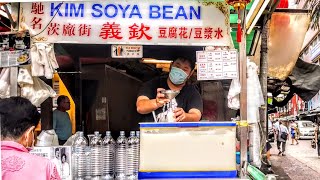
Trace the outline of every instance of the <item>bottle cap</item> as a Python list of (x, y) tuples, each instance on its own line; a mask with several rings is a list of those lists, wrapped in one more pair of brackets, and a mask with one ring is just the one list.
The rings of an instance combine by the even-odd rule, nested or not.
[(109, 136), (111, 135), (111, 132), (110, 131), (106, 131), (106, 135)]
[(120, 131), (120, 136), (125, 136), (125, 131)]
[(130, 135), (131, 137), (135, 136), (135, 131), (130, 131)]
[(99, 135), (99, 131), (94, 131), (94, 135), (98, 136)]

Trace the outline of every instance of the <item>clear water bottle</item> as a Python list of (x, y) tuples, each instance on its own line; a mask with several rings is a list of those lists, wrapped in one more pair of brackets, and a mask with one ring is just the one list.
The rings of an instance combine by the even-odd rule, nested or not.
[(136, 148), (134, 164), (134, 172), (138, 175), (139, 170), (140, 154), (140, 131), (136, 131), (135, 142), (137, 148)]
[(101, 134), (97, 131), (94, 132), (94, 136), (91, 140), (90, 144), (91, 150), (90, 157), (91, 163), (90, 161), (91, 171), (91, 179), (100, 179), (102, 178), (103, 166), (103, 154), (102, 143)]
[(125, 133), (124, 131), (120, 131), (120, 135), (117, 139), (116, 144), (116, 164), (115, 169), (116, 179), (121, 180), (119, 179), (124, 180), (126, 179), (127, 165), (127, 152), (126, 154), (127, 148), (127, 138), (125, 137)]
[(76, 179), (80, 180), (85, 179), (86, 175), (86, 171), (87, 161), (86, 151), (88, 146), (88, 142), (86, 138), (84, 137), (84, 133), (80, 131), (78, 136), (75, 140), (73, 144), (74, 169), (75, 180)]
[(114, 174), (115, 156), (115, 142), (111, 135), (111, 133), (110, 131), (106, 131), (106, 135), (103, 140), (102, 144), (103, 146), (104, 156), (103, 161), (104, 159), (103, 165), (103, 179), (106, 180), (111, 180), (114, 178)]
[(134, 180), (132, 179), (136, 179), (135, 168), (135, 161), (134, 163), (136, 156), (136, 141), (135, 132), (133, 131), (131, 131), (128, 140), (127, 157), (127, 179)]

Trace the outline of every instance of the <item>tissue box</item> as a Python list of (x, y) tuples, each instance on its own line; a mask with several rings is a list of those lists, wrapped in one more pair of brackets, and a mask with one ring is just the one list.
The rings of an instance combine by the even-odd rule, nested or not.
[(141, 135), (140, 140), (140, 157), (139, 178), (143, 179), (144, 178), (201, 178), (205, 177), (210, 178), (229, 178), (236, 177), (236, 131), (236, 123), (232, 122), (199, 122), (195, 123), (191, 122), (189, 123), (140, 123), (140, 131)]

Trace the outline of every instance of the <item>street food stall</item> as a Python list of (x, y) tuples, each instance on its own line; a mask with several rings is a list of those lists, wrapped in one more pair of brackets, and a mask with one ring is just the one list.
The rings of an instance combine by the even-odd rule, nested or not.
[[(28, 2), (20, 4), (20, 30), (28, 31), (32, 40), (32, 44), (38, 48), (42, 45), (54, 46), (55, 56), (59, 65), (55, 75), (46, 82), (55, 89), (57, 94), (67, 94), (74, 103), (73, 116), (73, 129), (82, 133), (76, 133), (68, 145), (75, 145), (77, 139), (95, 133), (86, 143), (92, 145), (91, 140), (98, 137), (100, 132), (110, 131), (114, 137), (121, 131), (139, 130), (139, 116), (136, 111), (135, 103), (137, 92), (142, 83), (156, 76), (169, 71), (171, 62), (178, 56), (185, 56), (197, 62), (196, 73), (191, 79), (199, 89), (202, 95), (206, 92), (207, 101), (204, 101), (205, 111), (208, 116), (202, 120), (210, 122), (186, 123), (154, 123), (140, 124), (140, 132), (133, 136), (140, 137), (140, 169), (139, 178), (165, 178), (169, 177), (186, 178), (196, 176), (200, 178), (205, 177), (233, 178), (237, 176), (236, 151), (236, 122), (228, 122), (236, 115), (235, 111), (230, 110), (224, 105), (223, 112), (218, 112), (214, 106), (220, 106), (226, 104), (226, 98), (217, 104), (213, 104), (210, 94), (212, 84), (220, 86), (220, 93), (223, 98), (226, 91), (219, 81), (229, 86), (232, 79), (238, 80), (242, 76), (239, 72), (239, 67), (246, 68), (239, 60), (243, 55), (234, 49), (230, 33), (229, 6), (223, 0), (205, 1), (154, 1), (144, 1), (128, 0), (115, 3), (112, 1)], [(75, 155), (69, 163), (76, 166), (77, 170), (72, 171), (69, 178), (74, 177), (89, 171), (81, 169), (78, 163), (79, 159), (83, 155), (76, 148)], [(212, 108), (217, 113), (224, 114), (223, 118), (218, 120), (227, 122), (211, 122), (216, 114), (210, 115)], [(40, 110), (45, 114), (52, 113), (53, 103), (50, 98), (46, 107)], [(203, 149), (203, 156), (193, 155), (192, 163), (187, 161), (191, 152)], [(52, 154), (56, 150), (39, 148), (34, 150), (35, 154), (47, 153)], [(48, 115), (41, 119), (43, 125), (53, 120)], [(71, 153), (70, 149), (60, 147), (60, 151)], [(170, 163), (170, 159), (174, 161), (171, 166), (163, 167), (164, 163)], [(189, 151), (179, 153), (180, 146)], [(240, 131), (246, 140), (245, 131)], [(158, 149), (167, 145), (171, 148)], [(245, 127), (247, 123), (241, 123), (241, 127)], [(92, 167), (102, 167), (95, 163)], [(173, 171), (177, 173), (167, 173)], [(31, 64), (33, 60), (31, 55)]]

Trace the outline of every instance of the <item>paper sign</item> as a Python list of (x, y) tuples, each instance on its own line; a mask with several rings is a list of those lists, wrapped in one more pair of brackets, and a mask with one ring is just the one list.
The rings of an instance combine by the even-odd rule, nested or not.
[(112, 45), (111, 51), (112, 49), (111, 55), (112, 53), (112, 58), (142, 58), (143, 56), (143, 47), (139, 45)]
[(236, 50), (230, 50), (226, 51), (224, 50), (222, 51), (197, 51), (197, 79), (200, 80), (212, 80), (231, 79), (238, 78), (238, 54)]

